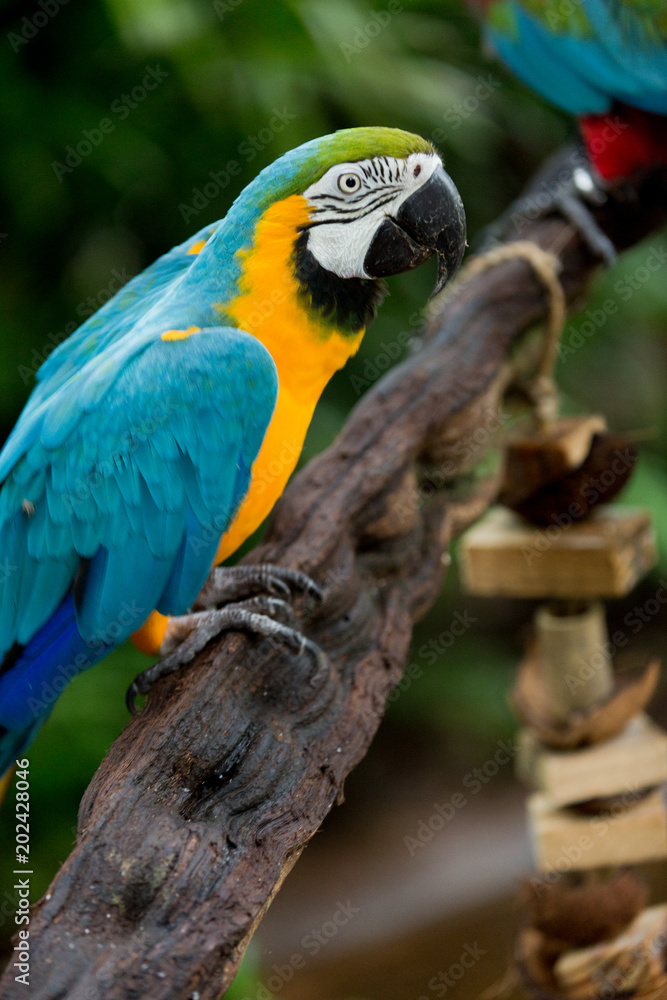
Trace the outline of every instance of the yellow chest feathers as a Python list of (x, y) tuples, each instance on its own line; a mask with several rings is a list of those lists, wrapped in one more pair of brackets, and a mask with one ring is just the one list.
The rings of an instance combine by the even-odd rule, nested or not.
[(294, 195), (270, 207), (257, 224), (254, 243), (250, 249), (239, 253), (242, 270), (239, 296), (219, 306), (235, 325), (258, 338), (270, 352), (277, 367), (279, 387), (275, 411), (253, 468), (250, 488), (235, 520), (221, 540), (215, 562), (222, 562), (259, 526), (275, 504), (296, 464), (316, 403), (330, 378), (358, 348), (364, 331), (349, 335), (317, 322), (299, 300), (299, 289), (294, 276), (293, 253), (300, 226), (308, 222), (308, 207), (304, 197)]

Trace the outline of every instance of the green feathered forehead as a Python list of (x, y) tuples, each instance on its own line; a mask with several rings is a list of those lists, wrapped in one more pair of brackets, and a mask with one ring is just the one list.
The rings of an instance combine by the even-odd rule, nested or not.
[[(300, 179), (304, 188), (315, 182), (333, 166), (343, 162), (352, 162), (382, 156), (404, 158), (413, 153), (435, 153), (433, 145), (422, 137), (399, 129), (379, 127), (360, 127), (342, 130), (315, 141), (311, 156), (307, 157), (303, 165), (304, 169)], [(311, 144), (307, 142), (301, 149), (306, 150)]]
[(431, 153), (435, 150), (431, 143), (419, 136), (399, 129), (375, 127), (343, 129), (322, 140), (322, 152), (329, 161), (322, 173), (336, 163), (347, 160), (354, 161), (381, 156), (390, 156), (403, 159), (413, 153)]

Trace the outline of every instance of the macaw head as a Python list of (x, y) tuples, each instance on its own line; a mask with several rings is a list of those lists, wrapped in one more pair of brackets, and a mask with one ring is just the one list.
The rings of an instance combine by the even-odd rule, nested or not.
[(302, 227), (301, 250), (308, 253), (318, 265), (342, 279), (376, 279), (403, 272), (416, 267), (435, 254), (439, 263), (435, 295), (458, 268), (466, 245), (465, 214), (460, 196), (434, 148), (420, 137), (394, 129), (380, 128), (359, 128), (337, 133), (322, 145), (329, 155), (322, 157), (320, 175), (310, 181), (302, 193), (310, 208), (308, 222)]
[[(241, 233), (247, 229), (246, 220), (285, 220), (291, 227), (295, 276), (315, 304), (324, 296), (330, 300), (372, 299), (377, 303), (382, 278), (412, 269), (436, 254), (438, 265), (435, 295), (458, 268), (467, 242), (463, 203), (435, 148), (423, 138), (401, 130), (381, 127), (364, 127), (343, 130), (311, 141), (287, 153), (263, 170), (237, 201), (228, 218)], [(361, 305), (359, 313), (374, 311)]]

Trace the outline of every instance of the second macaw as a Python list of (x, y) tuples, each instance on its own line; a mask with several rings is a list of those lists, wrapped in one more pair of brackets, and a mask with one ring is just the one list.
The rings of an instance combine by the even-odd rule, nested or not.
[(600, 178), (608, 182), (632, 178), (640, 169), (657, 164), (667, 164), (667, 4), (662, 0), (480, 0), (468, 0), (481, 13), (487, 38), (510, 68), (532, 88), (559, 107), (577, 116), (591, 164)]
[[(383, 295), (382, 277), (408, 270), (437, 254), (439, 289), (456, 270), (465, 246), (465, 218), (459, 195), (434, 148), (420, 137), (392, 128), (348, 129), (304, 144), (267, 167), (240, 195), (226, 216), (169, 252), (124, 287), (50, 356), (38, 373), (38, 383), (0, 457), (0, 775), (28, 745), (66, 683), (135, 633), (141, 649), (162, 654), (198, 630), (198, 616), (187, 615), (213, 564), (225, 561), (264, 519), (283, 490), (297, 460), (316, 403), (329, 378), (356, 351)], [(300, 574), (276, 568), (258, 574), (281, 591), (305, 584)], [(223, 623), (224, 613), (204, 612), (204, 638)], [(225, 619), (227, 626), (247, 622), (241, 612)], [(266, 617), (266, 631), (291, 631)]]

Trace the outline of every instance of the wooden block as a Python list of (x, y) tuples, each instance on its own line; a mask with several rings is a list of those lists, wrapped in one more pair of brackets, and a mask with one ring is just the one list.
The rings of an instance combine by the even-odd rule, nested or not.
[(518, 736), (519, 749), (516, 759), (517, 774), (525, 783), (547, 794), (553, 806), (557, 807), (597, 798), (612, 797), (662, 784), (667, 781), (667, 734), (644, 714), (632, 719), (617, 736), (598, 744), (575, 751), (555, 751), (543, 746), (531, 730), (523, 729)]
[(588, 456), (594, 436), (606, 430), (606, 419), (600, 415), (564, 418), (551, 422), (546, 430), (510, 437), (507, 443), (506, 468), (506, 481), (518, 485), (526, 495), (546, 483), (559, 479), (582, 464)]
[(555, 963), (554, 975), (559, 986), (572, 999), (604, 995), (606, 983), (612, 985), (616, 994), (627, 992), (631, 996), (638, 986), (659, 981), (662, 977), (662, 964), (667, 926), (667, 904), (661, 904), (642, 911), (622, 933), (614, 939), (591, 946), (564, 952)]
[(522, 598), (556, 598), (585, 599), (621, 597), (630, 592), (638, 580), (650, 570), (656, 559), (655, 541), (649, 514), (640, 509), (615, 506), (597, 507), (588, 519), (579, 522), (565, 517), (561, 523), (543, 529), (535, 528), (507, 509), (496, 506), (463, 537), (460, 552), (463, 583), (469, 592), (483, 596), (502, 596)]
[[(602, 866), (632, 864), (667, 857), (667, 814), (662, 789), (658, 789), (627, 808), (615, 808), (607, 815), (582, 815), (569, 810), (556, 808), (543, 792), (535, 793), (528, 798), (528, 811), (533, 852), (538, 870), (560, 872), (589, 869)], [(625, 798), (628, 803), (634, 802), (632, 791)]]

